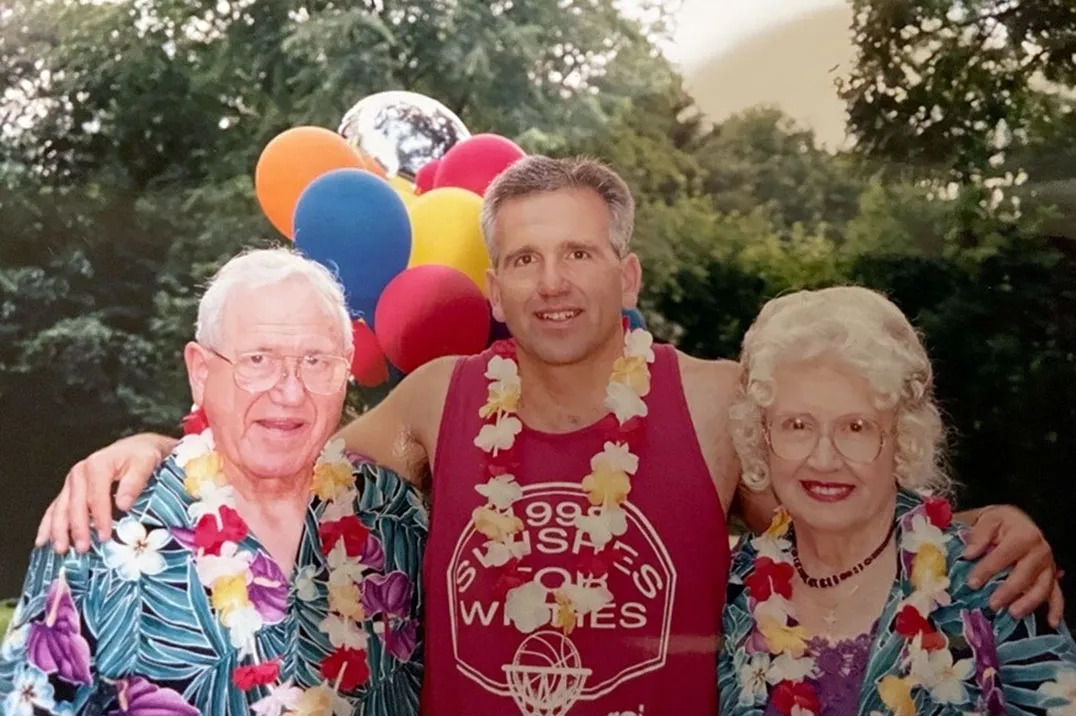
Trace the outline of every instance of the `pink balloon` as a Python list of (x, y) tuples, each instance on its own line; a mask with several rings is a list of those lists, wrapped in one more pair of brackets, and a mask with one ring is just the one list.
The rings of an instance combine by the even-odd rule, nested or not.
[(378, 302), (374, 321), (376, 336), (387, 358), (402, 371), (409, 373), (429, 361), (442, 356), (475, 354), (485, 348), (490, 329), (490, 315), (487, 301), (473, 281), (460, 271), (448, 266), (431, 264), (413, 267), (398, 274), (385, 288)]
[(434, 188), (440, 163), (440, 159), (433, 159), (427, 163), (416, 173), (414, 183), (415, 189), (415, 193), (419, 195)]
[(435, 183), (437, 187), (453, 186), (469, 190), (479, 195), (483, 195), (491, 182), (502, 172), (515, 162), (527, 155), (518, 145), (503, 137), (493, 134), (478, 134), (462, 141), (453, 146), (440, 160)]
[(353, 332), (354, 352), (351, 365), (351, 373), (356, 382), (361, 386), (370, 388), (378, 386), (389, 378), (389, 374), (385, 356), (375, 334), (362, 319), (353, 321)]

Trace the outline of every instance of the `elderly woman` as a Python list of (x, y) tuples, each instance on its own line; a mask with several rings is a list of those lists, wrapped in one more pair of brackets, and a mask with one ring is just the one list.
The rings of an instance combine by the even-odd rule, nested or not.
[(920, 340), (904, 315), (887, 299), (868, 289), (846, 287), (796, 293), (768, 302), (745, 338), (742, 356), (742, 394), (732, 410), (733, 434), (748, 486), (762, 491), (771, 485), (782, 505), (766, 533), (743, 540), (733, 559), (724, 618), (724, 641), (719, 664), (721, 714), (938, 714), (961, 713), (1072, 714), (1076, 708), (1076, 646), (1064, 625), (1054, 631), (1035, 615), (1018, 620), (987, 607), (998, 578), (975, 591), (965, 583), (971, 564), (960, 557), (965, 543), (944, 497), (951, 485), (941, 468), (942, 423), (932, 396), (932, 370)]
[(148, 486), (107, 542), (95, 544), (89, 553), (58, 556), (46, 547), (33, 552), (23, 593), (0, 655), (0, 702), (4, 714), (66, 713), (155, 714), (393, 714), (415, 712), (422, 669), (418, 657), (419, 564), (426, 534), (426, 513), (414, 492), (394, 474), (345, 456), (340, 445), (325, 443), (340, 421), (352, 351), (352, 331), (341, 288), (325, 269), (287, 250), (254, 251), (227, 262), (208, 288), (199, 306), (196, 340), (186, 346), (184, 357), (197, 413), (187, 435), (154, 474)]

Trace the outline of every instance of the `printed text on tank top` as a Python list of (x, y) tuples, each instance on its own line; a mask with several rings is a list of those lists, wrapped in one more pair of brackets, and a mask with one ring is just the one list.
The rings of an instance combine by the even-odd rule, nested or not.
[(652, 337), (645, 329), (625, 330), (623, 355), (615, 360), (603, 403), (611, 412), (600, 424), (608, 435), (601, 450), (590, 459), (590, 471), (581, 482), (591, 509), (574, 517), (574, 526), (595, 548), (599, 555), (574, 566), (591, 572), (588, 579), (553, 590), (546, 588), (536, 576), (527, 581), (518, 568), (519, 561), (529, 554), (530, 541), (516, 539), (525, 526), (513, 506), (524, 495), (513, 474), (521, 460), (515, 439), (524, 427), (517, 416), (522, 389), (513, 340), (496, 343), (484, 374), (489, 381), (487, 401), (479, 410), (479, 417), (486, 421), (473, 442), (486, 454), (487, 481), (474, 487), (486, 501), (472, 512), (473, 528), (489, 539), (484, 545), (486, 563), (501, 570), (502, 584), (506, 589), (506, 614), (519, 631), (526, 633), (548, 622), (569, 636), (582, 616), (602, 609), (614, 599), (601, 577), (608, 568), (601, 557), (609, 557), (608, 543), (627, 531), (627, 517), (623, 508), (631, 489), (630, 476), (637, 472), (640, 462), (631, 447), (641, 433), (648, 408), (644, 398), (650, 393), (650, 364), (655, 360)]

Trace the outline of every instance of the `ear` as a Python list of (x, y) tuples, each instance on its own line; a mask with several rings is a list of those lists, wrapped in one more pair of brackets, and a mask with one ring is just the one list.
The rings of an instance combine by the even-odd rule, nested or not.
[(641, 287), (642, 275), (641, 264), (636, 254), (630, 253), (621, 260), (620, 265), (622, 284), (622, 308), (636, 308)]
[(499, 284), (497, 278), (496, 269), (487, 269), (485, 276), (487, 292), (492, 308), (493, 317), (502, 324), (505, 320), (504, 315), (501, 305), (501, 293)]
[(206, 350), (196, 342), (186, 343), (184, 350), (184, 356), (193, 402), (198, 405), (204, 405), (203, 399), (209, 371), (208, 358)]

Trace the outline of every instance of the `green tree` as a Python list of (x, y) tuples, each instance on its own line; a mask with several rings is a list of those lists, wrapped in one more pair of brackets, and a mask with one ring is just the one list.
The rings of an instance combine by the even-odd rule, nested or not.
[(1076, 86), (1076, 6), (1067, 0), (931, 0), (853, 0), (853, 36), (858, 55), (854, 69), (842, 84), (842, 96), (847, 100), (849, 127), (862, 153), (904, 166), (928, 167), (963, 178), (992, 174), (992, 157), (1011, 143), (1022, 144), (1031, 125), (1059, 112), (1056, 90)]
[(713, 198), (715, 208), (722, 213), (749, 213), (761, 206), (765, 207), (777, 225), (786, 230), (800, 222), (813, 230), (823, 224), (832, 227), (835, 236), (856, 213), (858, 196), (862, 190), (857, 163), (851, 157), (829, 153), (819, 147), (813, 131), (800, 126), (776, 108), (760, 107), (733, 116), (717, 125), (693, 153), (706, 172), (703, 190)]
[[(150, 428), (173, 433), (190, 400), (179, 351), (192, 332), (199, 287), (222, 261), (244, 247), (279, 240), (258, 209), (252, 186), (253, 169), (262, 147), (281, 130), (304, 123), (334, 128), (349, 105), (372, 92), (404, 88), (437, 97), (457, 111), (474, 132), (493, 131), (535, 148), (565, 151), (581, 144), (653, 90), (652, 78), (673, 76), (648, 39), (661, 29), (661, 7), (647, 26), (622, 17), (611, 0), (536, 0), (527, 3), (473, 0), (450, 3), (398, 0), (380, 2), (164, 0), (11, 0), (0, 7), (0, 84), (7, 90), (0, 108), (0, 332), (0, 390), (5, 480), (33, 479), (32, 500), (0, 508), (6, 541), (20, 561), (35, 522), (68, 467), (87, 452), (127, 432)], [(16, 590), (17, 569), (10, 571), (0, 592)], [(377, 396), (355, 393), (353, 406)]]

